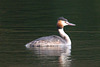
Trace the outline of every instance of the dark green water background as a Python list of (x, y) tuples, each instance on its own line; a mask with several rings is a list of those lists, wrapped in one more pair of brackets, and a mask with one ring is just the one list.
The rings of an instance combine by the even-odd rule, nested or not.
[[(100, 67), (100, 0), (1, 0), (0, 3), (0, 67)], [(57, 18), (61, 16), (63, 16), (69, 20), (69, 22), (75, 23), (77, 25), (74, 27), (69, 26), (65, 28), (65, 32), (69, 35), (72, 41), (72, 49), (71, 60), (69, 66), (64, 65), (59, 62), (58, 56), (40, 56), (36, 56), (38, 55), (31, 52), (31, 51), (26, 49), (25, 44), (33, 40), (42, 36), (46, 36), (54, 34), (57, 35), (59, 35), (57, 31), (56, 26)]]

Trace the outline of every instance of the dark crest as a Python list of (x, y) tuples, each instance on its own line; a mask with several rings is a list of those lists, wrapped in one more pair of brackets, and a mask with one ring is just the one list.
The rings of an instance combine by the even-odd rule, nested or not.
[(58, 20), (69, 21), (63, 17), (59, 17)]

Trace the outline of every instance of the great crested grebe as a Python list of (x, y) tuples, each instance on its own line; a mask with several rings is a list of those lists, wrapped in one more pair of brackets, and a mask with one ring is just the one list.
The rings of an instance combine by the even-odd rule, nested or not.
[(49, 36), (41, 37), (31, 42), (30, 42), (25, 45), (27, 48), (38, 47), (49, 47), (62, 46), (62, 45), (65, 46), (71, 46), (71, 41), (68, 35), (64, 32), (63, 27), (64, 29), (64, 26), (68, 25), (75, 26), (75, 24), (69, 23), (68, 20), (63, 17), (59, 17), (58, 19), (57, 26), (58, 31), (61, 37), (57, 36), (58, 35), (53, 35)]

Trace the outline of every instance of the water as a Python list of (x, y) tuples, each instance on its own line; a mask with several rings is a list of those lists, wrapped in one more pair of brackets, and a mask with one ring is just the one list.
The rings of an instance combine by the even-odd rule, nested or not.
[[(12, 0), (6, 1), (8, 0), (2, 0), (4, 1), (0, 1), (0, 67), (44, 67), (100, 67), (100, 45), (99, 47), (100, 41), (100, 22), (99, 18), (100, 16), (100, 9), (99, 0), (86, 0), (88, 1), (80, 0), (58, 0), (60, 1), (52, 0), (49, 1), (45, 0), (40, 1), (30, 0), (20, 0)], [(63, 16), (69, 20), (69, 22), (75, 23), (78, 26), (74, 27), (69, 26), (65, 28), (66, 33), (69, 35), (72, 41), (72, 45), (71, 56), (67, 57), (66, 54), (61, 54), (60, 56), (56, 55), (52, 55), (52, 53), (50, 53), (46, 52), (50, 55), (44, 54), (40, 54), (36, 51), (38, 50), (28, 50), (24, 45), (29, 42), (33, 40), (42, 36), (46, 36), (54, 34), (57, 35), (59, 35), (56, 28), (56, 21), (59, 16)], [(59, 53), (59, 52), (57, 49), (56, 51)]]

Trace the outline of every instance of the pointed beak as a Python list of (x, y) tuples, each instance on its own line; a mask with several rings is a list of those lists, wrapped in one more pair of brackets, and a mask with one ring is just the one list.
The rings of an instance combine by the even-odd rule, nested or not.
[(76, 26), (76, 24), (71, 23), (67, 22), (68, 25), (72, 26)]

